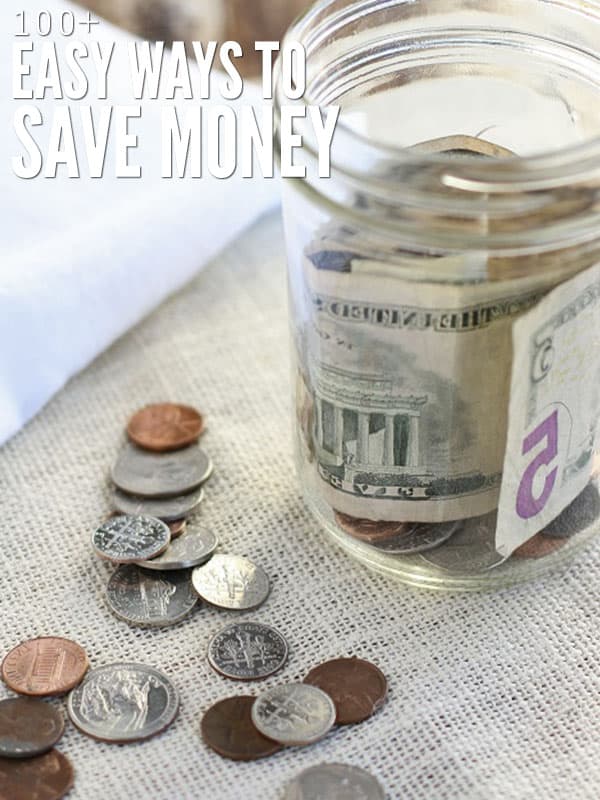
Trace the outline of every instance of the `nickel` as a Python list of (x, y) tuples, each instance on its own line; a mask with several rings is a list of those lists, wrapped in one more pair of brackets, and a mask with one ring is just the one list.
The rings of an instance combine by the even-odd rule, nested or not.
[(113, 506), (123, 514), (149, 516), (157, 518), (168, 523), (185, 517), (197, 508), (204, 499), (204, 489), (198, 489), (191, 493), (171, 498), (159, 499), (139, 498), (115, 489), (113, 496)]
[(110, 578), (107, 589), (107, 602), (112, 612), (120, 618), (133, 625), (158, 627), (172, 625), (182, 620), (192, 611), (198, 599), (191, 585), (189, 572), (147, 572), (136, 566), (127, 565), (119, 567)]
[(196, 490), (210, 475), (214, 466), (208, 456), (198, 446), (191, 446), (174, 453), (157, 454), (144, 451), (131, 444), (125, 444), (111, 473), (113, 482), (122, 491), (139, 497), (156, 498), (175, 497)]

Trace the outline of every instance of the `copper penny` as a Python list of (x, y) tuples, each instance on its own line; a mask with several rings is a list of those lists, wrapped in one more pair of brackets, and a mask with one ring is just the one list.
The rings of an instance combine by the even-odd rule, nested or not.
[(179, 537), (186, 529), (187, 523), (185, 518), (183, 518), (166, 523), (170, 530), (172, 539)]
[(52, 750), (43, 755), (25, 759), (0, 758), (0, 800), (59, 800), (72, 788), (74, 776), (72, 765), (66, 757), (57, 750)]
[(344, 531), (355, 538), (369, 542), (374, 542), (389, 539), (411, 530), (413, 525), (412, 523), (392, 521), (376, 521), (358, 518), (351, 516), (339, 511), (334, 511), (336, 521)]
[(547, 536), (541, 533), (538, 533), (523, 544), (512, 553), (513, 557), (524, 559), (535, 559), (547, 556), (561, 548), (567, 543), (566, 539), (562, 538)]
[(273, 754), (282, 749), (281, 745), (263, 736), (255, 727), (251, 718), (251, 710), (256, 698), (251, 696), (235, 696), (219, 701), (206, 711), (201, 722), (201, 731), (203, 739), (206, 745), (222, 756), (237, 761), (249, 761), (259, 759)]
[(332, 698), (336, 707), (337, 717), (336, 722), (341, 725), (357, 723), (366, 720), (382, 706), (387, 696), (387, 680), (379, 668), (367, 661), (355, 657), (335, 659), (324, 663), (311, 670), (306, 677), (304, 682), (320, 688)]
[(52, 705), (39, 699), (27, 697), (17, 697), (0, 701), (0, 757), (21, 758), (36, 756), (45, 753), (53, 747), (61, 737), (64, 731), (64, 718), (62, 713)]
[(80, 683), (90, 663), (83, 648), (74, 642), (60, 637), (40, 637), (22, 643), (8, 653), (1, 664), (2, 677), (7, 686), (17, 693), (36, 696), (44, 696), (64, 694)]
[(177, 450), (197, 441), (204, 429), (204, 419), (194, 408), (183, 405), (168, 403), (162, 403), (147, 406), (136, 413), (130, 420), (127, 427), (127, 433), (131, 441), (142, 448), (155, 452), (164, 452)]

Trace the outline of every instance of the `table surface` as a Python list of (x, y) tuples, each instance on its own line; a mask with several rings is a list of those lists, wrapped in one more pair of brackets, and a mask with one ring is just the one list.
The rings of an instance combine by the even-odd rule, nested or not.
[[(304, 508), (293, 469), (283, 240), (278, 217), (264, 219), (202, 272), (199, 277), (75, 378), (26, 429), (0, 450), (0, 501), (2, 524), (2, 652), (35, 635), (63, 635), (84, 644), (94, 667), (119, 660), (144, 662), (165, 671), (181, 693), (180, 717), (166, 733), (144, 743), (119, 747), (90, 740), (71, 726), (58, 747), (71, 758), (77, 774), (72, 800), (175, 800), (191, 798), (269, 800), (281, 797), (284, 785), (304, 768), (324, 761), (351, 763), (371, 770), (394, 800), (585, 800), (600, 797), (600, 638), (598, 634), (600, 546), (590, 547), (569, 567), (531, 585), (481, 595), (446, 595), (409, 589), (368, 571), (330, 544)], [(204, 412), (209, 426), (202, 443), (216, 465), (198, 521), (215, 529), (223, 551), (248, 555), (266, 569), (272, 580), (272, 595), (259, 610), (239, 615), (202, 606), (179, 626), (155, 631), (131, 627), (111, 615), (103, 598), (111, 568), (92, 554), (89, 534), (110, 510), (107, 472), (122, 442), (125, 420), (138, 406), (165, 399), (192, 403)], [(288, 666), (265, 685), (301, 679), (311, 667), (333, 656), (358, 655), (375, 661), (389, 677), (390, 693), (386, 706), (365, 724), (336, 730), (316, 746), (286, 750), (268, 760), (248, 764), (228, 762), (205, 748), (198, 731), (202, 712), (216, 701), (234, 694), (257, 693), (263, 684), (236, 684), (214, 673), (204, 658), (209, 637), (236, 618), (272, 623), (288, 637), (291, 651)]]

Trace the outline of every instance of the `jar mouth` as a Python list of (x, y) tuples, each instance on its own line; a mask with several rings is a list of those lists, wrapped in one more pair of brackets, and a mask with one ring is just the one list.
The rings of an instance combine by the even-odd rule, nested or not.
[[(472, 246), (480, 245), (483, 237), (488, 245), (495, 241), (498, 247), (524, 247), (534, 233), (551, 243), (563, 239), (597, 236), (600, 222), (600, 133), (561, 147), (499, 159), (461, 158), (438, 152), (422, 152), (410, 146), (380, 141), (348, 124), (341, 113), (331, 149), (332, 180), (312, 177), (317, 157), (316, 145), (307, 131), (302, 154), (307, 166), (306, 186), (337, 203), (326, 183), (344, 181), (352, 191), (360, 191), (375, 208), (411, 207), (409, 224), (417, 225), (425, 208), (431, 235), (431, 217), (443, 218), (441, 240), (454, 237), (446, 224), (449, 217), (478, 221), (483, 213), (504, 221), (490, 237), (490, 231), (462, 230)], [(469, 7), (473, 4), (438, 0), (428, 0), (427, 14), (423, 13), (424, 0), (320, 0), (292, 25), (283, 42), (300, 41), (307, 52), (308, 77), (307, 92), (298, 105), (339, 105), (332, 86), (320, 77), (331, 65), (325, 60), (334, 53), (333, 81), (347, 69), (340, 95), (349, 90), (353, 57), (361, 63), (362, 76), (370, 74), (372, 62), (395, 36), (395, 19), (400, 15), (416, 52), (420, 48), (419, 36), (431, 35), (423, 29), (422, 16), (430, 21), (437, 9), (443, 20), (448, 8)], [(580, 25), (591, 19), (600, 35), (600, 3), (562, 0), (544, 1), (543, 6), (557, 12), (555, 31), (564, 29), (565, 17), (576, 17)], [(570, 42), (565, 49), (578, 71), (580, 58), (593, 65), (593, 80), (586, 78), (600, 94), (600, 50), (592, 35), (592, 43), (585, 47)], [(503, 29), (493, 12), (496, 5), (492, 0), (481, 0), (478, 11), (491, 15), (490, 29), (501, 47), (511, 35), (518, 44), (521, 40), (519, 31)], [(466, 25), (462, 41), (460, 29), (443, 29), (443, 35), (454, 43), (476, 41), (481, 31)], [(283, 98), (280, 71), (276, 64), (276, 121), (279, 107), (291, 102)], [(349, 32), (354, 27), (367, 38), (363, 49), (358, 51)], [(521, 1), (520, 9), (531, 6), (538, 16), (531, 16), (527, 24), (540, 21), (536, 0)], [(377, 17), (385, 34), (369, 36), (369, 24)], [(503, 6), (516, 7), (515, 0), (507, 0)]]

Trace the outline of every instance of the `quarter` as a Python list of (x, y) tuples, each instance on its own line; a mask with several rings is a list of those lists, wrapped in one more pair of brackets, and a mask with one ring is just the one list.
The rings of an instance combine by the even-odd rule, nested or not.
[(43, 754), (52, 748), (60, 739), (64, 731), (64, 719), (61, 712), (48, 703), (41, 700), (29, 697), (19, 697), (0, 700), (0, 757), (17, 758), (26, 758)]
[(168, 523), (185, 517), (197, 508), (204, 499), (204, 492), (201, 488), (190, 493), (176, 497), (161, 499), (139, 498), (128, 494), (116, 488), (113, 493), (113, 506), (123, 514), (155, 517)]
[(192, 610), (199, 599), (192, 589), (189, 572), (147, 572), (137, 566), (128, 565), (119, 567), (113, 574), (108, 583), (106, 596), (109, 607), (116, 616), (133, 625), (157, 627), (172, 625), (184, 619)]
[(101, 741), (123, 743), (146, 739), (161, 732), (171, 725), (177, 714), (179, 703), (178, 693), (166, 676), (154, 668), (139, 663), (115, 663), (91, 670), (85, 681), (69, 695), (67, 706), (69, 716), (75, 726), (84, 733)]
[(160, 403), (147, 406), (133, 415), (127, 426), (127, 433), (131, 441), (145, 449), (158, 452), (170, 451), (179, 449), (197, 441), (204, 429), (204, 419), (197, 410), (189, 406), (171, 403)]
[(273, 754), (281, 750), (281, 745), (262, 735), (253, 724), (251, 717), (251, 711), (255, 698), (248, 696), (238, 696), (225, 699), (218, 702), (206, 711), (201, 722), (201, 734), (206, 745), (223, 757), (238, 761), (253, 761)]
[(385, 800), (385, 793), (379, 782), (369, 773), (362, 769), (351, 765), (336, 763), (327, 764), (325, 763), (305, 769), (287, 788), (283, 800), (351, 800)]
[(211, 639), (208, 649), (208, 660), (213, 669), (228, 678), (240, 680), (256, 680), (270, 676), (282, 668), (287, 661), (288, 653), (288, 645), (282, 634), (270, 626), (253, 622), (240, 622), (225, 627)]
[(213, 469), (212, 461), (198, 446), (191, 446), (177, 452), (158, 454), (145, 451), (131, 444), (125, 444), (111, 472), (113, 483), (121, 490), (139, 497), (156, 498), (174, 497), (191, 492), (208, 479)]
[(82, 647), (74, 642), (60, 637), (41, 637), (23, 642), (8, 653), (2, 662), (2, 677), (9, 688), (20, 694), (36, 696), (47, 696), (64, 694), (81, 682), (89, 666), (89, 662), (86, 653)]
[(235, 610), (245, 610), (255, 608), (262, 604), (268, 596), (270, 589), (268, 577), (262, 569), (244, 557), (228, 554), (215, 554), (207, 564), (195, 568), (192, 573), (192, 584), (199, 596), (207, 602), (218, 607)]
[(341, 725), (357, 723), (367, 719), (384, 704), (387, 694), (387, 681), (380, 669), (370, 662), (357, 658), (339, 658), (324, 663), (310, 671), (305, 679), (305, 683), (319, 687), (331, 697), (336, 707), (336, 722)]
[(336, 708), (330, 696), (317, 687), (301, 683), (291, 683), (266, 690), (254, 702), (251, 713), (252, 722), (263, 735), (284, 745), (306, 745), (322, 739), (332, 728), (336, 719)]
[(117, 563), (130, 563), (155, 557), (165, 550), (170, 542), (171, 536), (168, 526), (160, 520), (155, 517), (122, 515), (108, 519), (92, 534), (92, 544), (95, 551), (99, 556)]
[(139, 562), (139, 566), (152, 570), (180, 570), (194, 567), (207, 561), (213, 555), (218, 543), (216, 535), (207, 528), (198, 526), (188, 530), (175, 540), (171, 542), (165, 551), (156, 558)]
[(60, 800), (73, 786), (74, 775), (71, 763), (63, 754), (56, 750), (52, 750), (42, 755), (25, 759), (18, 759), (0, 758), (0, 800)]

